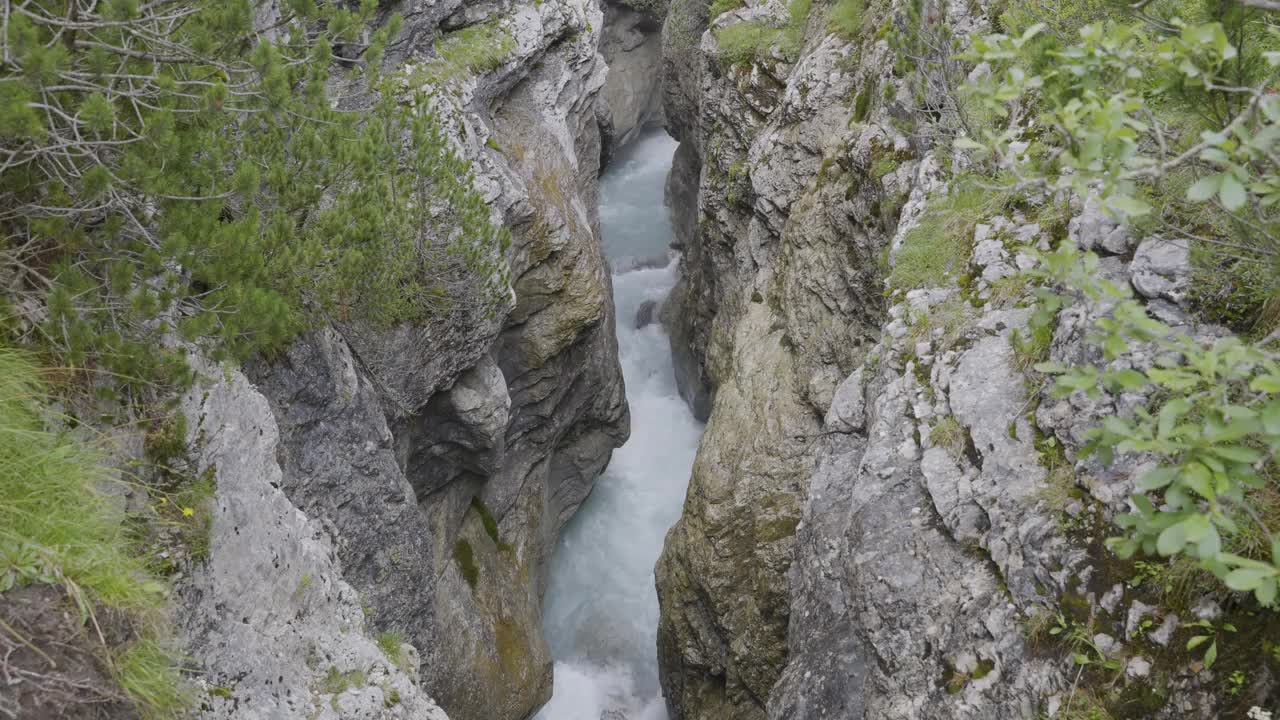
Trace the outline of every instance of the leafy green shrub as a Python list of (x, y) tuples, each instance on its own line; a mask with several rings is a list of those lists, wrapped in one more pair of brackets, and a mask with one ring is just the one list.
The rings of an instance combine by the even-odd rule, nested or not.
[(1280, 30), (1273, 15), (1233, 3), (1191, 3), (1153, 2), (1132, 24), (1085, 24), (1075, 37), (1046, 36), (1054, 27), (1039, 21), (1014, 36), (1000, 34), (977, 38), (967, 58), (972, 62), (991, 62), (995, 73), (972, 89), (968, 101), (1003, 119), (1013, 108), (1038, 114), (1034, 159), (1010, 148), (1016, 135), (995, 127), (977, 129), (961, 142), (1014, 174), (1020, 191), (1083, 195), (1096, 191), (1110, 211), (1143, 229), (1189, 239), (1203, 280), (1193, 291), (1198, 306), (1235, 327), (1264, 336), (1279, 319), (1274, 299), (1280, 296), (1280, 189), (1275, 150), (1280, 129), (1280, 97), (1274, 93), (1275, 70), (1280, 66)]
[[(1110, 362), (1138, 343), (1152, 343), (1161, 351), (1156, 366), (1146, 369), (1040, 364), (1036, 369), (1056, 376), (1054, 392), (1061, 396), (1080, 391), (1097, 398), (1104, 389), (1114, 392), (1142, 392), (1166, 398), (1156, 407), (1139, 407), (1132, 417), (1111, 416), (1089, 432), (1087, 450), (1109, 464), (1118, 455), (1143, 452), (1156, 458), (1159, 466), (1138, 478), (1139, 493), (1132, 496), (1134, 511), (1115, 520), (1127, 533), (1107, 543), (1123, 558), (1139, 553), (1164, 556), (1189, 555), (1233, 590), (1252, 592), (1263, 605), (1274, 605), (1280, 580), (1280, 537), (1272, 533), (1277, 520), (1276, 485), (1280, 476), (1273, 459), (1280, 450), (1280, 355), (1266, 348), (1276, 339), (1253, 345), (1233, 336), (1200, 343), (1151, 318), (1127, 288), (1103, 279), (1098, 270), (1098, 259), (1065, 246), (1044, 256), (1037, 274), (1052, 286), (1065, 286), (1091, 300), (1115, 301), (1111, 316), (1100, 318), (1090, 339)], [(1055, 312), (1073, 302), (1073, 296), (1045, 294), (1041, 305)]]
[[(166, 5), (117, 0), (95, 4), (75, 15), (37, 9), (13, 15), (5, 25), (6, 63), (0, 67), (0, 142), (7, 164), (0, 181), (0, 230), (8, 239), (0, 270), (7, 286), (0, 307), (0, 328), (16, 340), (45, 348), (68, 367), (103, 367), (119, 383), (95, 383), (106, 395), (119, 384), (184, 383), (190, 376), (181, 353), (159, 351), (174, 335), (203, 346), (214, 358), (237, 358), (277, 349), (320, 319), (333, 317), (385, 325), (424, 320), (462, 298), (493, 309), (505, 303), (505, 231), (490, 225), (489, 208), (471, 188), (469, 165), (453, 155), (433, 117), (396, 100), (403, 87), (378, 74), (382, 50), (402, 24), (395, 16), (376, 32), (362, 35), (377, 10), (377, 0), (364, 0), (354, 12), (337, 3), (292, 3), (293, 20), (264, 34), (248, 1), (194, 0), (175, 16)], [(358, 112), (343, 111), (329, 90), (336, 44), (361, 56), (370, 102)], [(426, 197), (439, 198), (451, 211), (433, 218)], [(453, 57), (471, 68), (474, 57), (459, 51)]]
[[(1124, 533), (1109, 543), (1122, 558), (1137, 554), (1190, 557), (1233, 591), (1251, 592), (1262, 605), (1275, 607), (1280, 581), (1280, 517), (1275, 456), (1280, 449), (1280, 334), (1271, 330), (1280, 282), (1280, 97), (1274, 93), (1275, 72), (1280, 66), (1280, 31), (1272, 13), (1234, 3), (1170, 2), (1154, 2), (1129, 24), (1083, 24), (1075, 37), (1060, 37), (1042, 20), (1012, 36), (998, 34), (974, 39), (969, 61), (992, 63), (992, 76), (974, 87), (972, 98), (1000, 117), (1031, 109), (1041, 150), (1034, 159), (1012, 148), (1016, 133), (991, 128), (961, 142), (1010, 173), (1021, 191), (1080, 197), (1095, 191), (1110, 211), (1126, 222), (1191, 241), (1196, 265), (1229, 272), (1238, 285), (1220, 279), (1192, 291), (1201, 306), (1226, 305), (1237, 329), (1252, 324), (1256, 343), (1233, 337), (1198, 341), (1151, 318), (1130, 291), (1100, 278), (1097, 259), (1066, 245), (1044, 256), (1036, 274), (1051, 287), (1040, 289), (1033, 324), (1043, 325), (1079, 296), (1115, 304), (1089, 339), (1110, 362), (1141, 342), (1155, 348), (1156, 364), (1149, 368), (1041, 365), (1036, 368), (1056, 376), (1055, 393), (1135, 392), (1152, 399), (1129, 416), (1110, 416), (1090, 432), (1087, 449), (1109, 464), (1116, 456), (1142, 453), (1156, 459), (1158, 467), (1139, 478), (1132, 512), (1116, 519)], [(1239, 310), (1251, 304), (1257, 321), (1246, 323)]]

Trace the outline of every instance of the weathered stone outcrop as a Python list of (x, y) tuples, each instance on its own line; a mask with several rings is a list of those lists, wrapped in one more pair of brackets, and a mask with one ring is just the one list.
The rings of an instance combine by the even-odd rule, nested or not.
[[(606, 71), (599, 49), (604, 16), (592, 0), (546, 0), (511, 4), (415, 4), (405, 9), (406, 27), (387, 52), (387, 72), (402, 76), (406, 102), (421, 88), (457, 151), (472, 161), (476, 187), (491, 205), (494, 219), (513, 228), (509, 256), (511, 298), (481, 298), (473, 278), (459, 277), (448, 311), (423, 325), (385, 329), (344, 322), (311, 332), (279, 356), (252, 363), (243, 377), (212, 385), (207, 398), (242, 397), (255, 414), (237, 417), (225, 407), (191, 406), (205, 420), (193, 446), (218, 478), (209, 572), (195, 577), (183, 594), (195, 618), (188, 634), (191, 656), (204, 659), (203, 674), (230, 708), (259, 707), (263, 717), (307, 714), (330, 669), (362, 686), (318, 703), (337, 717), (432, 717), (427, 693), (456, 720), (522, 720), (551, 697), (551, 659), (540, 629), (544, 566), (562, 528), (629, 431), (617, 353), (609, 275), (600, 251), (595, 197), (602, 142), (599, 122)], [(462, 73), (430, 73), (439, 35), (479, 23), (510, 52), (496, 67)], [(402, 664), (382, 659), (369, 638), (390, 633), (407, 643)], [(261, 458), (225, 458), (238, 445), (261, 449)], [(271, 513), (255, 517), (245, 493), (257, 493)], [(262, 660), (237, 667), (236, 657), (261, 653)]]
[[(1134, 462), (1105, 468), (1079, 454), (1087, 430), (1106, 416), (1130, 412), (1142, 398), (1127, 395), (1054, 399), (1026, 350), (1029, 291), (1009, 279), (1036, 262), (1020, 247), (1070, 241), (1102, 253), (1107, 276), (1136, 289), (1154, 315), (1206, 338), (1218, 331), (1191, 325), (1183, 307), (1188, 271), (1186, 247), (1157, 238), (1134, 238), (1088, 202), (1071, 201), (1073, 219), (1053, 219), (1062, 199), (1029, 198), (960, 222), (921, 222), (943, 208), (964, 156), (942, 157), (930, 142), (929, 124), (948, 120), (916, 111), (887, 41), (870, 31), (850, 44), (830, 35), (827, 23), (811, 18), (795, 63), (768, 48), (751, 62), (729, 64), (720, 58), (714, 28), (741, 22), (786, 23), (781, 3), (754, 3), (716, 18), (706, 34), (706, 2), (674, 0), (668, 16), (664, 63), (693, 70), (665, 83), (668, 126), (682, 142), (669, 183), (683, 259), (679, 284), (663, 308), (684, 396), (697, 411), (710, 413), (682, 517), (670, 533), (655, 573), (660, 601), (659, 655), (662, 683), (673, 718), (869, 719), (1028, 718), (1111, 705), (1131, 717), (1213, 717), (1221, 708), (1205, 691), (1215, 680), (1186, 655), (1163, 652), (1178, 643), (1177, 624), (1227, 612), (1206, 598), (1176, 609), (1129, 582), (1135, 569), (1106, 552), (1102, 542), (1133, 488)], [(907, 242), (920, 242), (920, 231), (961, 233), (972, 253), (947, 278), (886, 294), (884, 282)], [(1092, 320), (1109, 309), (1086, 304), (1063, 314), (1047, 355), (1060, 362), (1104, 362), (1084, 341)], [(986, 27), (982, 4), (946, 3), (928, 21), (950, 23), (961, 36)], [(1094, 687), (1071, 655), (1081, 649), (1122, 669)], [(897, 3), (869, 4), (863, 27), (875, 28), (903, 15)], [(1150, 367), (1152, 352), (1138, 348), (1115, 361), (1117, 367)], [(700, 38), (692, 45), (671, 30), (675, 26)], [(1155, 636), (1134, 629), (1144, 617)], [(696, 185), (696, 204), (681, 202)]]
[[(697, 208), (676, 208), (678, 239), (685, 251), (680, 281), (665, 309), (683, 393), (699, 414), (709, 410), (710, 418), (695, 464), (684, 514), (669, 534), (656, 572), (662, 615), (659, 631), (660, 676), (675, 718), (763, 718), (768, 695), (785, 663), (789, 600), (786, 576), (794, 550), (794, 535), (811, 470), (811, 450), (839, 381), (858, 364), (878, 327), (881, 301), (875, 278), (875, 257), (889, 236), (873, 204), (879, 189), (858, 196), (848, 189), (866, 175), (872, 143), (848, 124), (847, 100), (858, 79), (837, 62), (850, 48), (841, 40), (816, 34), (809, 52), (794, 67), (779, 57), (752, 65), (719, 60), (713, 32), (702, 36), (694, 77), (702, 78), (698, 98), (680, 97), (680, 85), (666, 91), (684, 107), (700, 107), (697, 127), (676, 128), (683, 135), (670, 186), (688, 186), (691, 172), (699, 172)], [(782, 23), (778, 6), (761, 6), (719, 18), (718, 23), (751, 19)], [(668, 19), (669, 30), (675, 13), (699, 10), (676, 2)]]
[[(404, 718), (448, 720), (419, 685), (420, 656), (414, 646), (394, 638), (376, 642), (376, 629), (363, 609), (366, 600), (347, 577), (360, 569), (340, 562), (332, 531), (291, 503), (279, 458), (283, 452), (281, 428), (268, 400), (239, 371), (201, 368), (215, 380), (187, 395), (181, 409), (190, 420), (188, 441), (195, 451), (191, 460), (201, 473), (209, 473), (217, 487), (210, 508), (209, 555), (183, 587), (181, 630), (203, 671), (198, 677), (202, 716), (212, 718)], [(403, 486), (398, 504), (412, 509), (412, 490)], [(372, 456), (372, 447), (359, 450)]]
[(661, 74), (656, 71), (660, 66), (662, 54), (661, 17), (635, 9), (619, 0), (606, 0), (603, 4), (605, 21), (600, 51), (608, 68), (608, 77), (602, 93), (603, 103), (599, 106), (602, 112), (600, 124), (604, 134), (605, 156), (609, 157), (614, 149), (628, 144), (645, 128), (660, 125), (662, 120)]

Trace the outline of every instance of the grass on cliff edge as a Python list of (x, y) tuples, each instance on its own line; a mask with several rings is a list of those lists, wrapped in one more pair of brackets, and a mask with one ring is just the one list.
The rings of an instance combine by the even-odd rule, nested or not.
[(725, 13), (745, 6), (745, 0), (714, 0), (710, 6), (708, 13), (709, 18), (714, 19)]
[(972, 249), (974, 228), (979, 221), (1001, 210), (1008, 200), (1006, 193), (983, 186), (971, 178), (956, 178), (948, 195), (931, 197), (924, 213), (915, 227), (908, 232), (893, 261), (889, 282), (891, 289), (904, 291), (917, 288), (950, 286), (965, 275)]
[(103, 663), (145, 717), (170, 717), (187, 704), (174, 656), (166, 649), (160, 623), (154, 620), (165, 601), (165, 587), (136, 552), (126, 534), (121, 514), (102, 491), (118, 481), (106, 466), (100, 450), (64, 431), (49, 427), (56, 416), (35, 363), (14, 349), (0, 347), (0, 592), (37, 582), (62, 587), (77, 606), (83, 621), (91, 626), (87, 635), (95, 639), (98, 611), (109, 608), (128, 612), (137, 637), (123, 647), (103, 647)]
[(425, 79), (437, 86), (451, 83), (463, 77), (496, 70), (515, 49), (515, 41), (510, 32), (494, 21), (464, 27), (441, 36), (434, 45), (439, 57), (424, 68)]
[(838, 0), (831, 10), (828, 16), (828, 31), (850, 41), (857, 40), (863, 29), (864, 0)]
[[(785, 27), (775, 27), (762, 21), (746, 21), (726, 26), (716, 31), (715, 36), (720, 49), (720, 56), (732, 64), (756, 62), (767, 59), (771, 48), (776, 47), (783, 58), (792, 63), (798, 59), (811, 9), (812, 0), (791, 0), (787, 6), (789, 18)], [(717, 2), (716, 6), (723, 8), (722, 12), (733, 8), (727, 3)]]

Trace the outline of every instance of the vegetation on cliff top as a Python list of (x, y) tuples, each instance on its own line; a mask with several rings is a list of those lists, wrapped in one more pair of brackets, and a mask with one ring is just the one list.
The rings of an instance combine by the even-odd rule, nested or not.
[[(159, 614), (168, 590), (130, 538), (121, 517), (122, 509), (106, 494), (121, 484), (105, 463), (104, 455), (84, 434), (52, 426), (60, 421), (31, 357), (0, 346), (0, 594), (34, 583), (58, 587), (86, 628), (81, 642), (96, 644), (106, 670), (127, 693), (145, 716), (167, 716), (185, 704), (172, 652), (164, 645), (165, 630)], [(127, 612), (127, 640), (108, 640), (102, 630), (111, 611)], [(52, 706), (62, 701), (49, 673), (58, 669), (51, 662), (38, 673), (21, 676), (38, 685), (50, 679), (49, 693), (44, 699)], [(55, 608), (50, 615), (62, 616)]]
[(424, 82), (431, 86), (442, 87), (466, 77), (494, 70), (499, 67), (515, 48), (515, 41), (510, 32), (495, 20), (470, 26), (445, 34), (436, 41), (435, 46), (438, 57), (423, 68), (421, 78), (413, 78), (418, 85)]
[[(787, 22), (780, 28), (762, 20), (753, 20), (734, 23), (718, 29), (715, 34), (721, 56), (730, 63), (750, 63), (764, 61), (776, 54), (787, 62), (795, 62), (802, 46), (813, 0), (790, 0), (787, 6), (788, 14)], [(733, 8), (726, 4), (716, 3), (712, 11), (719, 9), (723, 12)]]
[[(1091, 14), (1099, 4), (1084, 2), (1078, 15), (1036, 12), (1037, 2), (1014, 2), (1005, 14), (1008, 32), (973, 38), (966, 61), (989, 64), (990, 74), (951, 106), (969, 117), (954, 145), (983, 158), (1001, 191), (1057, 199), (1095, 196), (1118, 218), (1143, 235), (1176, 239), (1208, 258), (1206, 283), (1244, 283), (1249, 301), (1234, 324), (1243, 337), (1195, 337), (1151, 317), (1129, 288), (1105, 279), (1097, 258), (1064, 241), (1052, 252), (1042, 253), (1033, 332), (1051, 328), (1061, 310), (1082, 301), (1107, 307), (1086, 340), (1106, 365), (1041, 363), (1036, 369), (1053, 376), (1055, 394), (1146, 398), (1134, 411), (1110, 417), (1088, 432), (1083, 450), (1109, 465), (1118, 458), (1151, 462), (1136, 478), (1131, 511), (1116, 518), (1119, 532), (1107, 545), (1122, 559), (1188, 558), (1221, 585), (1207, 588), (1236, 608), (1229, 619), (1196, 622), (1183, 648), (1205, 669), (1220, 661), (1219, 647), (1233, 648), (1223, 697), (1237, 697), (1255, 669), (1245, 656), (1266, 657), (1275, 628), (1280, 582), (1280, 333), (1277, 327), (1280, 276), (1280, 98), (1274, 85), (1280, 68), (1280, 16), (1236, 3), (1148, 2), (1139, 13)], [(1080, 653), (1082, 668), (1094, 660), (1087, 650)], [(1133, 363), (1134, 353), (1151, 361)]]
[[(366, 0), (354, 11), (331, 3), (291, 2), (269, 32), (250, 0), (193, 2), (179, 7), (113, 0), (86, 9), (65, 0), (47, 0), (16, 7), (6, 23), (0, 81), (0, 147), (6, 167), (0, 186), (0, 226), (6, 239), (0, 266), (7, 290), (0, 306), (3, 331), (18, 342), (38, 346), (69, 367), (103, 366), (121, 380), (181, 381), (186, 368), (179, 354), (155, 351), (177, 338), (203, 346), (212, 356), (236, 358), (277, 348), (325, 316), (384, 325), (423, 319), (449, 308), (451, 301), (503, 303), (507, 281), (500, 256), (507, 243), (506, 231), (489, 224), (489, 209), (471, 188), (468, 164), (454, 156), (431, 115), (401, 103), (378, 71), (382, 49), (401, 24), (396, 16), (374, 33), (362, 34), (377, 9), (377, 0)], [(354, 53), (364, 64), (365, 84), (338, 82), (330, 69)], [(451, 210), (433, 216), (435, 205)]]
[[(476, 317), (502, 310), (508, 299), (507, 230), (491, 223), (491, 210), (474, 190), (469, 164), (456, 156), (424, 99), (379, 72), (384, 47), (402, 25), (397, 15), (372, 30), (378, 0), (339, 4), (289, 0), (271, 17), (253, 0), (197, 0), (180, 4), (113, 0), (36, 0), (7, 6), (0, 37), (0, 278), (0, 528), (0, 593), (56, 585), (70, 598), (89, 637), (102, 637), (109, 671), (143, 714), (169, 715), (184, 701), (175, 660), (154, 617), (167, 592), (157, 575), (166, 568), (145, 556), (157, 525), (189, 546), (184, 556), (199, 563), (208, 551), (210, 478), (181, 478), (169, 460), (182, 453), (185, 431), (150, 420), (142, 475), (163, 478), (157, 487), (131, 486), (150, 511), (139, 521), (102, 493), (117, 483), (83, 419), (110, 424), (146, 405), (148, 417), (169, 415), (155, 400), (192, 381), (185, 353), (194, 347), (217, 360), (276, 353), (302, 331), (329, 320), (383, 327), (457, 312)], [(491, 67), (512, 43), (485, 25), (456, 32), (439, 43), (441, 63), (470, 71)], [(99, 629), (105, 615), (127, 617), (124, 642)], [(84, 417), (60, 417), (65, 405)]]

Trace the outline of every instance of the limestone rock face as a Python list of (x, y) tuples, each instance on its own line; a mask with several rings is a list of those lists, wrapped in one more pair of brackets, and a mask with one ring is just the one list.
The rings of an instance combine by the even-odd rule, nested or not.
[(1022, 635), (1023, 611), (1047, 600), (1040, 593), (1066, 571), (1057, 562), (1072, 558), (1048, 513), (1034, 511), (1046, 475), (1034, 447), (1031, 423), (1020, 412), (1028, 400), (1007, 336), (1025, 323), (1026, 311), (966, 309), (961, 337), (918, 340), (909, 330), (910, 320), (955, 299), (954, 291), (917, 291), (895, 307), (871, 362), (852, 374), (840, 393), (865, 402), (863, 421), (827, 422), (830, 435), (820, 443), (792, 571), (792, 616), (789, 664), (768, 702), (771, 718), (880, 717), (891, 718), (1034, 717), (1040, 699), (1071, 687), (1062, 665), (1029, 652)]
[[(1126, 509), (1135, 463), (1106, 468), (1080, 454), (1086, 431), (1102, 418), (1131, 411), (1142, 399), (1128, 395), (1055, 399), (1013, 337), (1027, 335), (1029, 288), (1016, 285), (1016, 275), (1036, 262), (1023, 248), (1067, 241), (1102, 253), (1101, 273), (1148, 299), (1148, 311), (1203, 338), (1217, 331), (1192, 325), (1185, 311), (1186, 255), (1158, 239), (1135, 238), (1089, 201), (1072, 200), (1077, 216), (1053, 227), (1013, 210), (987, 212), (961, 228), (971, 254), (943, 286), (887, 291), (884, 281), (915, 232), (942, 204), (966, 158), (938, 156), (923, 130), (908, 139), (897, 128), (932, 123), (895, 99), (910, 95), (892, 69), (897, 58), (884, 40), (863, 36), (854, 46), (828, 34), (827, 24), (811, 19), (794, 63), (766, 48), (751, 62), (728, 63), (720, 56), (715, 29), (744, 21), (784, 26), (785, 3), (754, 3), (707, 21), (706, 2), (673, 0), (668, 13), (664, 53), (667, 124), (680, 143), (669, 183), (682, 274), (661, 315), (670, 329), (680, 391), (698, 414), (709, 416), (682, 517), (669, 534), (655, 573), (661, 611), (658, 639), (660, 676), (672, 720), (751, 719), (1001, 720), (1079, 711), (1078, 664), (1045, 639), (1060, 609), (1133, 680), (1166, 677), (1168, 700), (1145, 716), (1209, 718), (1218, 711), (1204, 694), (1208, 679), (1187, 662), (1159, 667), (1162, 655), (1141, 643), (1174, 644), (1179, 618), (1159, 619), (1143, 642), (1129, 628), (1155, 613), (1156, 599), (1129, 585), (1102, 545), (1111, 518)], [(1047, 354), (1053, 361), (1105, 364), (1084, 337), (1109, 307), (1084, 305), (1063, 313)], [(984, 3), (950, 3), (937, 16), (961, 37), (985, 28)], [(1150, 368), (1155, 353), (1139, 347), (1113, 362), (1122, 367)], [(869, 6), (864, 27), (881, 27), (903, 4)]]
[[(770, 719), (861, 717), (938, 719), (1030, 717), (1068, 707), (1077, 688), (1078, 671), (1062, 649), (1045, 651), (1043, 630), (1055, 611), (1090, 622), (1097, 651), (1119, 659), (1131, 681), (1152, 674), (1152, 653), (1143, 642), (1165, 647), (1179, 624), (1178, 615), (1158, 610), (1145, 592), (1129, 583), (1099, 542), (1114, 514), (1125, 511), (1139, 467), (1131, 460), (1107, 467), (1079, 455), (1086, 429), (1133, 406), (1139, 399), (1122, 396), (1052, 398), (1045, 383), (1019, 369), (1010, 334), (1024, 329), (1029, 311), (969, 302), (955, 289), (913, 290), (891, 308), (881, 339), (864, 364), (842, 383), (817, 450), (792, 570), (788, 665), (768, 698)], [(1149, 707), (1141, 717), (1216, 717), (1218, 712), (1187, 656), (1164, 668), (1170, 679), (1166, 699)], [(1082, 303), (1063, 314), (1048, 353), (1051, 361), (1103, 363), (1081, 342), (1094, 320), (1110, 311), (1108, 303)], [(1148, 266), (1135, 257), (1133, 263), (1103, 263), (1103, 271), (1119, 282)], [(1139, 346), (1115, 361), (1123, 366), (1149, 368), (1154, 358)], [(1131, 631), (1144, 616), (1158, 620), (1144, 642)], [(1215, 328), (1188, 328), (1199, 339), (1213, 338)], [(932, 321), (946, 311), (946, 326)]]
[(661, 62), (662, 51), (661, 18), (614, 0), (603, 4), (605, 23), (599, 51), (608, 67), (608, 77), (602, 93), (602, 115), (601, 126), (604, 131), (605, 155), (635, 139), (644, 128), (661, 124), (662, 112), (661, 74), (657, 72)]
[[(231, 699), (265, 708), (262, 717), (308, 716), (317, 674), (361, 672), (361, 687), (317, 703), (335, 717), (440, 717), (428, 694), (456, 720), (524, 720), (551, 696), (552, 662), (540, 627), (545, 566), (560, 531), (630, 430), (614, 333), (610, 277), (601, 254), (596, 209), (606, 68), (599, 51), (604, 18), (594, 0), (533, 0), (511, 4), (417, 3), (405, 8), (405, 29), (387, 50), (387, 71), (411, 80), (415, 68), (433, 62), (437, 36), (480, 22), (499, 30), (513, 49), (498, 66), (430, 88), (430, 105), (457, 151), (472, 161), (476, 187), (511, 233), (511, 295), (486, 304), (467, 277), (459, 279), (450, 308), (422, 325), (381, 328), (342, 322), (310, 332), (278, 357), (256, 361), (236, 380), (235, 393), (254, 398), (244, 418), (192, 406), (210, 419), (192, 443), (218, 473), (220, 519), (212, 539), (210, 570), (185, 594), (196, 618), (187, 639), (211, 684), (231, 687)], [(369, 639), (388, 632), (404, 639), (410, 662), (388, 664)], [(236, 447), (260, 448), (271, 469), (218, 459)], [(257, 519), (249, 501), (233, 499), (247, 486), (274, 513)], [(251, 549), (242, 534), (259, 524), (260, 545)], [(240, 674), (236, 657), (263, 655)], [(405, 709), (386, 711), (394, 688)], [(306, 572), (314, 589), (298, 591)], [(310, 668), (312, 645), (321, 664)], [(287, 557), (305, 551), (317, 559)]]
[[(811, 450), (843, 378), (856, 367), (877, 333), (882, 300), (874, 279), (875, 257), (892, 230), (873, 206), (882, 186), (867, 176), (874, 142), (849, 124), (841, 99), (851, 94), (858, 80), (839, 63), (848, 47), (836, 38), (815, 36), (812, 49), (794, 67), (778, 59), (751, 66), (720, 61), (713, 33), (706, 33), (692, 56), (696, 69), (680, 84), (666, 88), (669, 122), (682, 141), (668, 186), (671, 198), (697, 184), (697, 206), (673, 204), (679, 245), (684, 249), (680, 280), (664, 308), (682, 392), (697, 413), (710, 415), (696, 461), (683, 516), (669, 534), (655, 573), (661, 609), (658, 644), (662, 684), (673, 718), (764, 718), (765, 702), (785, 663), (790, 598), (785, 577), (794, 554), (795, 531), (812, 468)], [(782, 23), (780, 7), (761, 5), (734, 16)], [(697, 5), (675, 2), (668, 16), (668, 29), (697, 11)], [(696, 125), (682, 125), (672, 108), (672, 101), (700, 110)], [(687, 97), (689, 77), (701, 79), (697, 97)], [(856, 415), (846, 400), (837, 412)], [(669, 65), (689, 56), (668, 54)], [(865, 194), (851, 191), (867, 182)]]
[[(204, 671), (199, 678), (203, 717), (261, 719), (288, 717), (448, 720), (446, 715), (421, 689), (418, 677), (420, 657), (413, 645), (403, 644), (386, 651), (375, 642), (375, 628), (362, 610), (362, 596), (347, 579), (329, 531), (294, 505), (282, 488), (284, 476), (278, 460), (282, 436), (269, 402), (241, 373), (233, 371), (184, 397), (181, 410), (191, 420), (189, 441), (197, 451), (192, 459), (201, 472), (211, 472), (216, 485), (209, 541), (210, 555), (183, 587), (181, 628)], [(222, 371), (208, 367), (202, 369), (216, 378)]]

